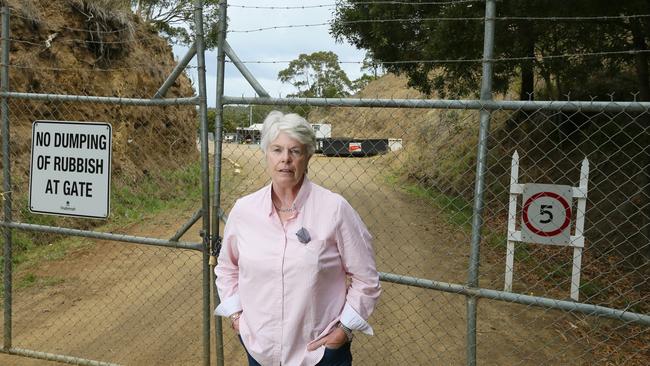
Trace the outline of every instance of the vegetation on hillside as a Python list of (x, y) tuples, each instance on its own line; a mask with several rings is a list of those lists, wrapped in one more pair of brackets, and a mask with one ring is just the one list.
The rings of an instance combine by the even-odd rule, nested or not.
[[(615, 91), (617, 100), (631, 100), (633, 93), (639, 92), (638, 100), (650, 100), (647, 51), (650, 38), (650, 20), (647, 16), (647, 2), (640, 0), (629, 0), (614, 2), (604, 0), (546, 1), (505, 0), (497, 2), (493, 85), (496, 92), (504, 93), (518, 89), (520, 100), (539, 99), (563, 99), (570, 94), (573, 101), (597, 97), (608, 100), (608, 94)], [(372, 52), (374, 58), (390, 71), (407, 75), (411, 86), (428, 95), (435, 91), (441, 97), (452, 97), (478, 95), (480, 81), (485, 7), (482, 2), (407, 2), (403, 3), (348, 0), (338, 2), (330, 32), (340, 40), (347, 40), (358, 47)], [(439, 60), (466, 60), (463, 62), (444, 62)]]
[[(493, 91), (505, 99), (517, 94), (520, 99), (650, 101), (650, 78), (647, 52), (650, 40), (650, 18), (646, 17), (647, 2), (639, 0), (611, 1), (539, 1), (505, 0), (496, 3)], [(610, 164), (613, 172), (594, 177), (600, 191), (589, 196), (602, 212), (625, 212), (615, 222), (631, 221), (629, 229), (597, 235), (602, 239), (616, 233), (616, 238), (597, 241), (596, 247), (607, 248), (615, 244), (630, 262), (642, 262), (650, 259), (650, 215), (646, 212), (650, 201), (650, 151), (646, 148), (650, 135), (648, 113), (628, 112), (599, 112), (556, 113), (551, 111), (513, 112), (499, 111), (493, 118), (492, 148), (501, 153), (492, 156), (492, 172), (500, 171), (496, 178), (507, 181), (509, 157), (515, 149), (531, 152), (529, 163), (535, 165), (535, 179), (551, 181), (566, 180), (567, 168), (578, 166), (584, 156)], [(387, 70), (406, 75), (409, 85), (430, 98), (472, 98), (478, 96), (481, 84), (485, 7), (481, 2), (446, 2), (370, 3), (362, 1), (339, 1), (331, 31), (339, 40), (346, 40), (371, 53)], [(469, 111), (439, 111), (433, 115), (415, 120), (406, 137), (414, 146), (407, 147), (413, 154), (405, 166), (409, 175), (428, 185), (432, 184), (444, 191), (449, 189), (447, 182), (457, 182), (458, 158), (464, 165), (473, 163), (473, 151), (451, 141), (466, 141), (465, 130), (473, 137), (476, 126), (473, 119), (466, 123)], [(454, 132), (447, 133), (442, 126), (448, 124)], [(620, 196), (611, 192), (614, 187), (620, 187)], [(638, 253), (642, 256), (629, 256), (624, 253)], [(495, 188), (493, 192), (501, 192), (506, 188)], [(368, 133), (357, 128), (355, 133)]]
[[(487, 225), (484, 231), (485, 245), (492, 246), (484, 252), (498, 263), (503, 261), (510, 180), (510, 164), (513, 152), (517, 151), (521, 157), (520, 182), (578, 185), (581, 162), (587, 156), (591, 167), (586, 232), (589, 248), (583, 263), (584, 294), (588, 301), (618, 307), (634, 306), (638, 310), (645, 310), (642, 299), (643, 276), (648, 275), (648, 245), (643, 229), (647, 219), (647, 201), (642, 188), (646, 186), (639, 161), (630, 157), (639, 157), (647, 146), (643, 125), (636, 120), (625, 120), (626, 114), (613, 118), (607, 115), (599, 116), (579, 131), (567, 136), (557, 124), (553, 113), (540, 111), (528, 113), (526, 122), (511, 128), (508, 123), (515, 112), (500, 111), (493, 114), (488, 145), (485, 206)], [(333, 135), (363, 138), (401, 138), (404, 149), (390, 159), (390, 167), (398, 182), (419, 187), (442, 203), (437, 205), (470, 210), (473, 197), (478, 139), (478, 112), (469, 110), (370, 108), (319, 108), (311, 111), (308, 119), (333, 124)], [(571, 262), (571, 252), (558, 255), (554, 248), (538, 248), (520, 251), (536, 264), (539, 279), (554, 272), (553, 281), (568, 281), (571, 268), (563, 265)], [(406, 78), (388, 74), (370, 84), (359, 96), (366, 98), (401, 98), (418, 99), (424, 96), (407, 86)], [(628, 296), (620, 297), (607, 286), (613, 273)], [(563, 296), (559, 287), (551, 296)], [(531, 284), (543, 285), (543, 281), (531, 280)]]
[[(11, 151), (13, 219), (20, 222), (85, 229), (112, 223), (134, 222), (166, 201), (176, 202), (179, 197), (195, 199), (186, 186), (200, 186), (196, 180), (188, 181), (187, 175), (198, 173), (194, 168), (199, 160), (196, 144), (197, 114), (194, 106), (143, 107), (81, 102), (40, 101), (9, 99), (9, 116), (11, 127)], [(176, 64), (169, 43), (133, 14), (128, 6), (112, 6), (120, 2), (76, 0), (7, 0), (12, 15), (10, 19), (11, 43), (9, 72), (10, 90), (18, 92), (136, 98), (150, 98), (155, 94)], [(27, 207), (32, 123), (37, 120), (106, 122), (112, 124), (111, 201), (111, 214), (108, 221), (31, 214)], [(35, 247), (46, 245), (57, 239), (56, 235), (15, 231), (15, 260), (20, 261), (21, 256)], [(167, 93), (166, 97), (192, 97), (195, 91), (186, 75), (181, 75)]]

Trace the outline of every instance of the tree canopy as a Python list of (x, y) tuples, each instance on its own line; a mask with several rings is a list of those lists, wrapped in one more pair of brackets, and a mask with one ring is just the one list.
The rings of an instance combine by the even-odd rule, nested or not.
[[(569, 93), (572, 99), (587, 97), (591, 94), (617, 93), (618, 98), (631, 98), (631, 92), (640, 91), (640, 100), (650, 100), (647, 51), (650, 23), (650, 17), (637, 15), (647, 13), (648, 3), (643, 0), (624, 0), (616, 2), (601, 0), (578, 0), (570, 1), (548, 0), (531, 1), (523, 0), (502, 0), (497, 3), (497, 15), (495, 37), (493, 91), (504, 93), (517, 84), (520, 99), (534, 99), (536, 91), (551, 99), (558, 99)], [(435, 91), (441, 96), (466, 96), (479, 93), (484, 26), (484, 5), (480, 2), (443, 2), (436, 4), (429, 1), (389, 2), (383, 3), (351, 0), (338, 2), (330, 32), (339, 40), (348, 40), (357, 47), (371, 51), (375, 60), (380, 60), (388, 71), (407, 74), (410, 85), (427, 94)]]
[(291, 61), (288, 67), (282, 70), (278, 73), (278, 78), (281, 82), (293, 85), (299, 92), (288, 96), (311, 97), (323, 97), (328, 98), (349, 96), (352, 86), (352, 84), (345, 72), (340, 67), (337, 55), (330, 51), (319, 51), (308, 55), (304, 54), (299, 55), (298, 59)]
[[(194, 0), (131, 0), (132, 7), (137, 15), (152, 26), (156, 30), (173, 42), (187, 45), (191, 44), (195, 33), (194, 18)], [(211, 48), (216, 47), (218, 30), (218, 0), (204, 0), (203, 5), (204, 38), (207, 48)]]

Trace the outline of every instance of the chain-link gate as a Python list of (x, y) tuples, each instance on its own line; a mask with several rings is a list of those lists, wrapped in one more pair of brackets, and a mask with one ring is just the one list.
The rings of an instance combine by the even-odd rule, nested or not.
[[(244, 62), (227, 55), (262, 98), (217, 96), (217, 107), (248, 106), (252, 123), (260, 123), (271, 109), (300, 113), (312, 123), (331, 124), (333, 138), (329, 143), (343, 146), (334, 153), (322, 151), (310, 160), (309, 179), (341, 194), (356, 208), (372, 233), (383, 290), (379, 305), (370, 321), (376, 333), (373, 337), (358, 336), (353, 343), (354, 364), (371, 365), (475, 364), (486, 365), (562, 364), (567, 365), (618, 364), (642, 365), (649, 361), (648, 272), (649, 136), (647, 102), (492, 101), (490, 80), (494, 29), (495, 1), (486, 1), (484, 70), (481, 100), (423, 100), (421, 95), (391, 93), (390, 89), (406, 90), (405, 79), (387, 75), (378, 90), (368, 86), (356, 99), (270, 98), (245, 69)], [(586, 212), (575, 198), (570, 201), (571, 231), (575, 235), (578, 217), (585, 219), (585, 230), (577, 300), (571, 292), (576, 238), (566, 246), (514, 243), (513, 264), (506, 269), (510, 197), (517, 196), (513, 230), (521, 230), (522, 197), (510, 179), (513, 157), (518, 157), (518, 184), (534, 183), (567, 185), (581, 197), (588, 196)], [(231, 199), (222, 200), (221, 206), (227, 213), (237, 197), (255, 191), (268, 181), (254, 125), (228, 137), (216, 154), (222, 154), (223, 170), (239, 182)], [(245, 354), (233, 331), (224, 331), (224, 364), (245, 364)], [(514, 270), (512, 289), (504, 292), (506, 272)], [(581, 180), (588, 180), (588, 191), (582, 192)], [(219, 67), (223, 70), (225, 60), (222, 52)], [(365, 152), (352, 154), (352, 146)]]
[[(209, 221), (209, 186), (206, 108), (203, 45), (201, 33), (183, 61), (175, 67), (168, 43), (113, 11), (108, 12), (90, 2), (63, 2), (50, 17), (39, 17), (35, 10), (25, 7), (2, 8), (2, 103), (4, 238), (3, 353), (66, 363), (88, 365), (121, 364), (210, 364), (210, 348)], [(32, 121), (56, 121), (105, 122), (112, 125), (112, 150), (109, 219), (101, 220), (33, 214), (29, 209), (30, 152), (32, 148)], [(198, 97), (183, 70), (197, 53), (200, 77)], [(69, 201), (61, 204), (73, 213), (77, 191), (68, 190)], [(57, 140), (64, 133), (54, 135), (51, 143), (72, 149), (76, 142)], [(20, 364), (21, 359), (0, 354), (1, 364)], [(197, 29), (201, 29), (202, 2), (198, 1), (195, 13)], [(75, 172), (74, 168), (59, 165), (58, 169)], [(13, 272), (14, 265), (20, 265), (20, 271)], [(41, 32), (24, 32), (34, 28)]]

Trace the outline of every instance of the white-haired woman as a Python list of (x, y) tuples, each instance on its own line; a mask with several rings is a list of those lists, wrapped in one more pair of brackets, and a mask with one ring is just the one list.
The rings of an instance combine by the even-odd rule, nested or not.
[(372, 335), (373, 331), (367, 320), (374, 308), (380, 293), (379, 277), (376, 268), (370, 234), (358, 214), (343, 197), (311, 182), (306, 176), (309, 161), (315, 150), (315, 135), (309, 123), (299, 115), (273, 111), (265, 118), (262, 134), (261, 147), (264, 152), (271, 183), (260, 190), (237, 200), (230, 213), (224, 232), (223, 245), (215, 270), (221, 303), (214, 314), (230, 318), (233, 329), (238, 332), (247, 353), (249, 365), (282, 366), (306, 365), (337, 366), (352, 365), (350, 345), (354, 330)]

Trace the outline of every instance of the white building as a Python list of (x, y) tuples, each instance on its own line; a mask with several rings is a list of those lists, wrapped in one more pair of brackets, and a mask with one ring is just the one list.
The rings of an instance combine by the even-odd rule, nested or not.
[(331, 138), (331, 124), (317, 123), (312, 123), (311, 125), (315, 133), (316, 137), (317, 140), (327, 138)]

